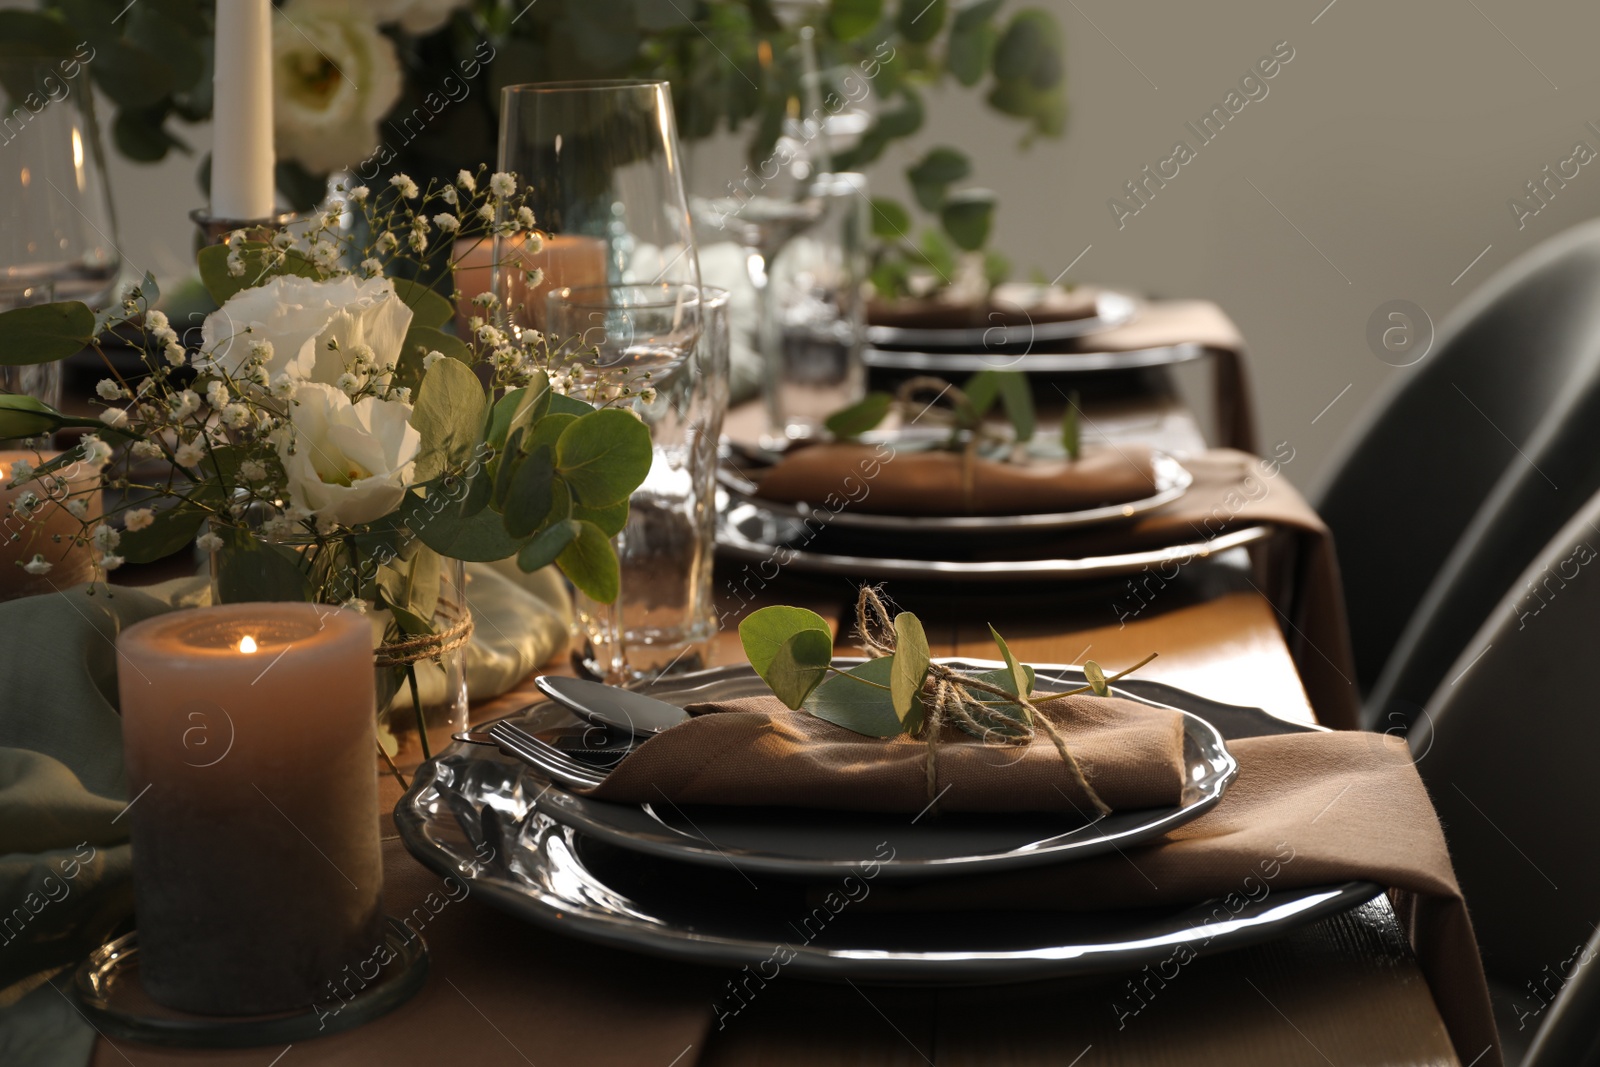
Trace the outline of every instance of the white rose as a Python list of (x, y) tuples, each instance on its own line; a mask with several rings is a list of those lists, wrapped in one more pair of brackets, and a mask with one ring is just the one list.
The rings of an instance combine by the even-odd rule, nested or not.
[(370, 396), (356, 403), (331, 385), (316, 383), (301, 387), (289, 420), (289, 431), (278, 441), (278, 451), (288, 478), (288, 493), (295, 505), (314, 514), (321, 523), (338, 523), (349, 526), (372, 521), (391, 513), (400, 503), (411, 480), (421, 438), (409, 422), (412, 406)]
[(436, 31), (446, 23), (455, 10), (466, 5), (467, 0), (367, 0), (367, 5), (375, 21), (382, 23), (397, 22), (408, 34), (425, 35)]
[(275, 142), (279, 159), (294, 159), (313, 172), (327, 172), (353, 164), (379, 147), (378, 123), (399, 99), (402, 86), (400, 68), (392, 42), (378, 32), (373, 15), (363, 4), (328, 0), (292, 0), (276, 12), (273, 25)]
[[(357, 279), (351, 276), (322, 281), (283, 274), (262, 285), (241, 290), (207, 317), (202, 327), (202, 370), (219, 370), (237, 381), (254, 348), (260, 353), (268, 350), (245, 342), (270, 341), (270, 354), (262, 366), (274, 381), (285, 372), (292, 378), (332, 384), (346, 371), (345, 355), (361, 344), (371, 349), (380, 362), (397, 361), (413, 315), (386, 278)], [(338, 342), (339, 352), (328, 349), (328, 341)]]

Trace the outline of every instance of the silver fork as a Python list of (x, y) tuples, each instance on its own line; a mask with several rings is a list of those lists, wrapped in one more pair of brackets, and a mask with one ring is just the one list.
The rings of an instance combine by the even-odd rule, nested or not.
[(598, 786), (605, 780), (605, 775), (600, 774), (552, 746), (511, 723), (502, 721), (489, 726), (488, 735), (502, 751), (521, 760), (559, 784), (573, 788), (586, 789)]

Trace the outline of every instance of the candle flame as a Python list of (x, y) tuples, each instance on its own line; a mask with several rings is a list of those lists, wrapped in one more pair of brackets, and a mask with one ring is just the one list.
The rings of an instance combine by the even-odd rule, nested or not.
[(238, 650), (242, 653), (249, 654), (257, 651), (257, 644), (252, 636), (246, 635), (239, 641)]

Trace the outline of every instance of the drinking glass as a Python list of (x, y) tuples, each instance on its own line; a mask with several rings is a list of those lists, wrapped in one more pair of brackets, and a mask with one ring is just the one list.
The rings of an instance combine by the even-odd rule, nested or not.
[(716, 626), (712, 592), (717, 444), (728, 399), (728, 294), (722, 290), (675, 285), (623, 286), (557, 292), (548, 298), (551, 335), (563, 341), (580, 336), (596, 361), (586, 378), (609, 392), (624, 373), (636, 384), (643, 382), (641, 365), (651, 369), (645, 392), (629, 401), (651, 432), (653, 456), (649, 475), (631, 497), (628, 523), (614, 541), (620, 564), (620, 593), (612, 605), (597, 603), (579, 593), (575, 598), (580, 634), (579, 664), (593, 675), (615, 683), (707, 666)]
[[(533, 188), (526, 204), (534, 210), (542, 246), (536, 253), (526, 237), (498, 238), (495, 248), (494, 290), (511, 325), (544, 329), (548, 295), (559, 290), (629, 283), (676, 283), (698, 287), (700, 274), (684, 190), (681, 158), (666, 81), (593, 81), (515, 85), (504, 88), (498, 166)], [(526, 272), (538, 268), (543, 279), (530, 287)]]
[(98, 308), (110, 299), (121, 260), (115, 241), (115, 222), (107, 185), (87, 66), (74, 59), (0, 59), (0, 95), (5, 99), (0, 125), (0, 290), (30, 290), (45, 283), (52, 286), (55, 300), (80, 300)]
[[(16, 366), (0, 365), (0, 394), (20, 394), (30, 396), (58, 409), (61, 405), (62, 383), (62, 366), (58, 360), (45, 363)], [(36, 282), (30, 285), (12, 285), (0, 278), (0, 312), (27, 306), (52, 302), (55, 298), (52, 284), (48, 281)], [(27, 447), (48, 447), (49, 435), (26, 440)]]
[(809, 196), (823, 206), (817, 221), (794, 237), (773, 264), (769, 300), (779, 347), (764, 360), (764, 394), (768, 410), (769, 433), (763, 443), (776, 449), (820, 434), (827, 416), (861, 399), (866, 387), (862, 354), (865, 286), (870, 220), (865, 176), (852, 172), (821, 175), (811, 186)]

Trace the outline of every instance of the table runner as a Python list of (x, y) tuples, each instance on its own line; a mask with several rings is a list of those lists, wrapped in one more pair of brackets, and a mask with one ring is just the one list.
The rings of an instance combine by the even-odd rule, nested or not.
[(1318, 886), (1366, 879), (1389, 887), (1462, 1063), (1493, 1067), (1502, 1062), (1486, 984), (1473, 931), (1438, 820), (1403, 739), (1363, 732), (1316, 733), (1234, 739), (1228, 745), (1242, 769), (1214, 810), (1168, 833), (1161, 844), (1022, 873), (937, 880), (907, 887), (885, 885), (875, 889), (863, 908), (953, 911), (993, 907), (996, 900), (1018, 910), (1089, 909), (1183, 903), (1215, 895), (1224, 910), (1230, 894), (1261, 900), (1275, 888)]
[[(1242, 335), (1229, 316), (1213, 302), (1198, 300), (1153, 300), (1141, 302), (1139, 315), (1129, 324), (1081, 336), (1072, 342), (1037, 346), (1038, 351), (1120, 352), (1187, 343), (1200, 344), (1212, 357), (1214, 393), (1219, 444), (1252, 452), (1257, 449), (1254, 407)], [(1027, 369), (1025, 360), (1018, 369)]]

